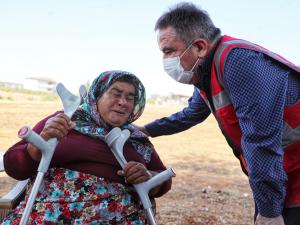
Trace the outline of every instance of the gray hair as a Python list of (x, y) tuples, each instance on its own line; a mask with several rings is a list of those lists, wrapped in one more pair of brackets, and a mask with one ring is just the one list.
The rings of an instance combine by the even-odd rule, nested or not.
[(197, 38), (202, 38), (211, 43), (221, 34), (221, 30), (214, 25), (207, 12), (201, 9), (196, 7), (194, 4), (190, 3), (183, 2), (178, 4), (173, 7), (170, 7), (168, 12), (166, 12), (162, 15), (160, 17), (157, 21), (155, 27), (155, 31), (159, 30), (164, 29), (170, 26), (173, 27), (183, 42), (187, 45)]

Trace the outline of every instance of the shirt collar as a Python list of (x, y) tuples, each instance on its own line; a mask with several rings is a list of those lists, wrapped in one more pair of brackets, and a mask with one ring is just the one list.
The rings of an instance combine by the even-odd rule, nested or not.
[(214, 56), (216, 49), (220, 42), (222, 38), (221, 36), (216, 42), (212, 49), (211, 49), (209, 53), (204, 59), (198, 66), (195, 71), (197, 78), (198, 76), (198, 82), (194, 85), (197, 87), (203, 90), (206, 90), (207, 88), (208, 87), (204, 88), (209, 82), (211, 76), (211, 72), (212, 64)]

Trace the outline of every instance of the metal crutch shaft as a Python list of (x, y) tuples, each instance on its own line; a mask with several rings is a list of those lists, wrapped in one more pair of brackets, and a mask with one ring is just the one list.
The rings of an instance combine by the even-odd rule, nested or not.
[[(164, 171), (155, 175), (147, 181), (142, 183), (133, 185), (137, 192), (139, 196), (147, 215), (148, 220), (151, 225), (157, 225), (152, 209), (152, 205), (150, 199), (148, 195), (150, 190), (154, 187), (175, 176), (174, 172), (170, 167)], [(123, 147), (125, 143), (128, 139), (130, 135), (129, 130), (123, 130), (122, 132), (120, 128), (114, 128), (106, 135), (105, 140), (108, 145), (122, 168), (126, 165), (127, 162), (123, 154)]]
[[(34, 145), (42, 152), (42, 156), (41, 160), (39, 164), (37, 176), (28, 199), (25, 209), (20, 222), (20, 225), (26, 225), (30, 214), (40, 186), (44, 176), (48, 169), (54, 152), (58, 141), (56, 138), (52, 138), (46, 141), (33, 131), (27, 126), (25, 126), (20, 129), (18, 133), (19, 137)], [(76, 96), (71, 93), (60, 83), (59, 83), (56, 88), (59, 95), (62, 101), (64, 109), (64, 112), (70, 119), (86, 95), (86, 88), (82, 85), (79, 90), (81, 98)]]

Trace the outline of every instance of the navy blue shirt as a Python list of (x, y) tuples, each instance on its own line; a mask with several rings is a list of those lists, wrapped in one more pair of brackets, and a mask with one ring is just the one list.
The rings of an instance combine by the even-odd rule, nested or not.
[[(283, 148), (281, 147), (282, 141), (283, 115), (284, 107), (293, 104), (300, 99), (300, 81), (297, 74), (291, 70), (265, 55), (251, 50), (236, 48), (229, 53), (224, 69), (224, 86), (228, 93), (236, 112), (242, 132), (242, 147), (249, 171), (249, 182), (253, 192), (254, 199), (258, 208), (258, 212), (263, 216), (270, 217), (275, 217), (280, 215), (284, 206), (285, 190), (285, 184), (287, 180), (287, 176), (283, 168)], [(152, 137), (177, 133), (185, 130), (205, 120), (210, 115), (210, 110), (195, 88), (193, 95), (189, 100), (188, 106), (181, 111), (174, 114), (168, 117), (162, 118), (146, 125), (146, 129)], [(212, 54), (198, 67), (197, 72), (200, 82), (194, 86), (206, 91), (210, 91), (210, 70), (213, 56)]]

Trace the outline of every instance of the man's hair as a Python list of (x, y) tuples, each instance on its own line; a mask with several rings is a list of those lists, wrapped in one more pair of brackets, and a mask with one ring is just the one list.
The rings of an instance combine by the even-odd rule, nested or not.
[(190, 3), (183, 2), (178, 4), (173, 7), (169, 8), (169, 11), (163, 14), (157, 21), (155, 27), (155, 31), (159, 30), (164, 29), (170, 26), (174, 28), (176, 32), (182, 40), (187, 45), (197, 38), (202, 38), (211, 43), (217, 37), (221, 35), (221, 30), (214, 25), (207, 12), (201, 9), (196, 7), (194, 4)]

